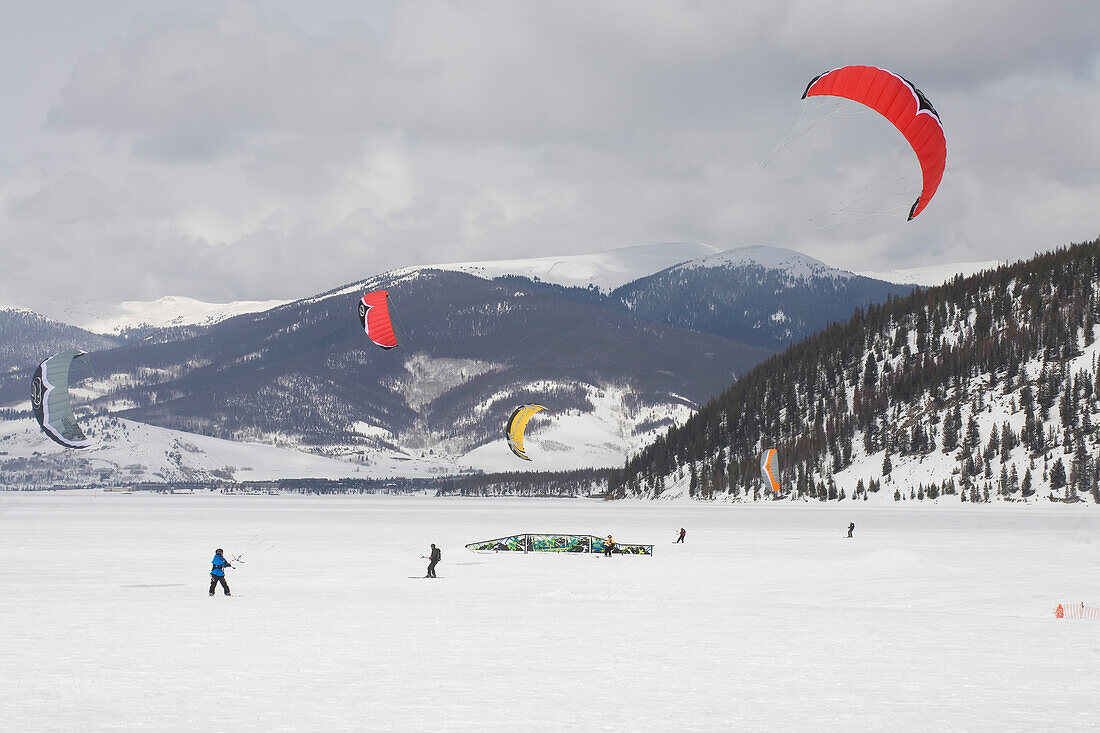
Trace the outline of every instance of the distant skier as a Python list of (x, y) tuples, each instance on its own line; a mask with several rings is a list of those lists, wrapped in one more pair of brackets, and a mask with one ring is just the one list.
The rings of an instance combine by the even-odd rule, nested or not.
[(853, 533), (855, 526), (854, 522), (849, 523), (847, 538), (853, 538)]
[(679, 532), (679, 536), (675, 543), (684, 543), (686, 534), (686, 529), (680, 528)]
[(435, 570), (436, 565), (441, 561), (441, 550), (432, 542), (430, 554), (428, 558), (430, 561), (427, 571), (426, 577), (433, 578), (437, 577)]
[(604, 552), (605, 557), (611, 557), (614, 549), (615, 545), (612, 535), (608, 535), (605, 545)]
[(223, 550), (218, 548), (212, 561), (211, 580), (209, 588), (209, 595), (214, 597), (216, 586), (220, 583), (224, 591), (225, 596), (231, 596), (230, 589), (225, 579), (224, 568), (227, 567), (232, 568), (231, 563), (223, 557)]

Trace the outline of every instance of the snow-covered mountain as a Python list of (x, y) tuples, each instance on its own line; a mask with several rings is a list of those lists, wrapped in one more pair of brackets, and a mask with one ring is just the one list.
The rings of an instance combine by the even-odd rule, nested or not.
[[(768, 354), (864, 307), (910, 290), (858, 276), (790, 250), (757, 246), (724, 251), (696, 243), (669, 243), (584, 255), (408, 268), (365, 279), (304, 300), (214, 304), (179, 298), (111, 306), (96, 304), (63, 312), (92, 328), (132, 337), (118, 349), (119, 337), (85, 335), (114, 340), (91, 345), (90, 375), (73, 393), (85, 412), (122, 417), (217, 438), (295, 449), (350, 463), (360, 475), (386, 465), (443, 464), (462, 471), (555, 470), (617, 465), (670, 426), (678, 424)], [(354, 311), (360, 292), (379, 287), (389, 288), (403, 348), (383, 353), (365, 342)], [(530, 425), (528, 440), (535, 462), (520, 464), (499, 439), (502, 421), (515, 405), (528, 400), (554, 404)], [(35, 360), (13, 362), (11, 374), (0, 376), (0, 404), (17, 415), (26, 410), (26, 383)], [(58, 350), (48, 341), (27, 351), (49, 353)], [(132, 339), (146, 328), (154, 338)], [(138, 432), (113, 432), (120, 441)]]
[(683, 263), (671, 268), (673, 272), (688, 270), (707, 269), (733, 269), (748, 268), (780, 272), (788, 282), (802, 282), (825, 278), (841, 280), (850, 280), (855, 274), (826, 264), (803, 253), (788, 249), (758, 245), (752, 245), (724, 251)]
[(642, 245), (586, 254), (549, 256), (545, 257), (508, 260), (456, 263), (432, 265), (425, 268), (407, 268), (398, 272), (416, 269), (433, 269), (464, 272), (481, 278), (492, 279), (507, 276), (524, 277), (533, 281), (558, 285), (565, 287), (596, 288), (605, 294), (634, 280), (684, 262), (717, 253), (719, 248), (696, 242), (672, 242), (650, 245)]
[(627, 284), (612, 292), (610, 297), (635, 317), (717, 335), (779, 351), (836, 321), (846, 320), (858, 308), (885, 301), (888, 297), (908, 294), (912, 287), (866, 278), (828, 265), (796, 251), (764, 246), (750, 246), (714, 254), (677, 265)]
[(910, 284), (930, 287), (943, 284), (953, 279), (957, 276), (967, 277), (988, 270), (993, 270), (1006, 263), (999, 260), (989, 260), (952, 263), (879, 271), (858, 271), (857, 274), (870, 278), (900, 284)]
[[(490, 281), (458, 272), (419, 270), (376, 277), (270, 310), (229, 319), (170, 340), (142, 339), (87, 357), (92, 376), (72, 391), (86, 411), (227, 439), (291, 447), (348, 461), (387, 455), (436, 458), (459, 470), (552, 470), (616, 465), (663, 429), (681, 420), (770, 352), (719, 337), (649, 323), (593, 305), (504, 281)], [(365, 338), (356, 313), (359, 293), (379, 287), (389, 288), (402, 347), (391, 352), (378, 349)], [(530, 464), (513, 457), (501, 437), (504, 423), (516, 404), (538, 401), (551, 408), (528, 426)], [(25, 412), (29, 372), (0, 375), (0, 405)]]
[(118, 335), (128, 331), (145, 331), (152, 329), (186, 326), (208, 326), (238, 315), (267, 310), (285, 304), (289, 300), (239, 301), (224, 303), (210, 303), (183, 296), (167, 296), (151, 301), (125, 301), (117, 304), (100, 301), (53, 301), (41, 305), (36, 310), (47, 316), (94, 333)]
[(807, 500), (854, 499), (883, 502), (923, 500), (963, 502), (1059, 500), (1100, 502), (1100, 464), (1095, 457), (1100, 431), (1100, 239), (1064, 249), (875, 306), (767, 360), (681, 426), (674, 427), (612, 478), (612, 489), (627, 495), (708, 497), (741, 501), (773, 497), (761, 489), (757, 464), (763, 449), (777, 448), (784, 498)]
[(94, 333), (48, 318), (29, 310), (21, 308), (0, 309), (0, 373), (33, 371), (34, 367), (44, 358), (65, 349), (78, 349), (93, 351), (111, 348), (121, 342), (117, 338)]

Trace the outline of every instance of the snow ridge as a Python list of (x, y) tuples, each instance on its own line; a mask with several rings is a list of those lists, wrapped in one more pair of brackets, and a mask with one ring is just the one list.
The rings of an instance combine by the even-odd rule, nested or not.
[(818, 260), (796, 251), (787, 249), (757, 245), (732, 249), (679, 265), (673, 270), (690, 270), (702, 268), (721, 268), (756, 267), (772, 270), (782, 270), (790, 281), (806, 281), (818, 278), (829, 278), (846, 280), (856, 276), (853, 273), (830, 266)]
[(463, 272), (487, 279), (511, 275), (525, 277), (537, 281), (569, 287), (594, 287), (607, 294), (625, 284), (683, 262), (718, 253), (717, 247), (696, 242), (671, 242), (658, 244), (629, 247), (588, 254), (562, 255), (522, 259), (440, 264), (401, 269), (398, 273), (421, 269), (432, 269)]

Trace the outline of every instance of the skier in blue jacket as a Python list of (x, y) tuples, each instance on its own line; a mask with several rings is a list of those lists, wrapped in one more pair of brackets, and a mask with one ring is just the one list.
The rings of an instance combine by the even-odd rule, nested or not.
[(230, 596), (231, 594), (225, 578), (224, 569), (226, 567), (232, 568), (231, 563), (223, 557), (223, 550), (218, 548), (212, 561), (211, 580), (209, 590), (209, 595), (214, 596), (216, 587), (219, 582), (224, 590), (224, 595)]

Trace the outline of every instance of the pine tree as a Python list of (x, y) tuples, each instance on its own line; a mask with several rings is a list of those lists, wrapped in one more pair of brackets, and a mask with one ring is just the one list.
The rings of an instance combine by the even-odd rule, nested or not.
[(863, 383), (865, 387), (874, 387), (877, 381), (877, 365), (873, 353), (868, 353), (864, 370)]
[(966, 446), (973, 450), (977, 450), (980, 446), (980, 435), (975, 415), (975, 411), (972, 411), (968, 421), (966, 439)]
[(1053, 465), (1050, 471), (1050, 485), (1052, 490), (1056, 490), (1066, 486), (1067, 480), (1066, 471), (1061, 459), (1059, 458)]
[(1011, 452), (1018, 444), (1018, 438), (1012, 429), (1010, 423), (1006, 421), (1003, 423), (1001, 431), (1001, 452), (1002, 462), (1007, 462), (1010, 458)]
[(944, 422), (943, 435), (943, 453), (949, 453), (957, 449), (962, 422), (961, 409), (957, 402), (952, 411)]
[(882, 468), (882, 476), (889, 476), (892, 471), (892, 461), (891, 463), (889, 452), (886, 452), (883, 463)]
[(984, 454), (984, 458), (988, 461), (999, 453), (1000, 449), (1000, 439), (997, 426), (995, 424), (991, 426), (989, 439)]

